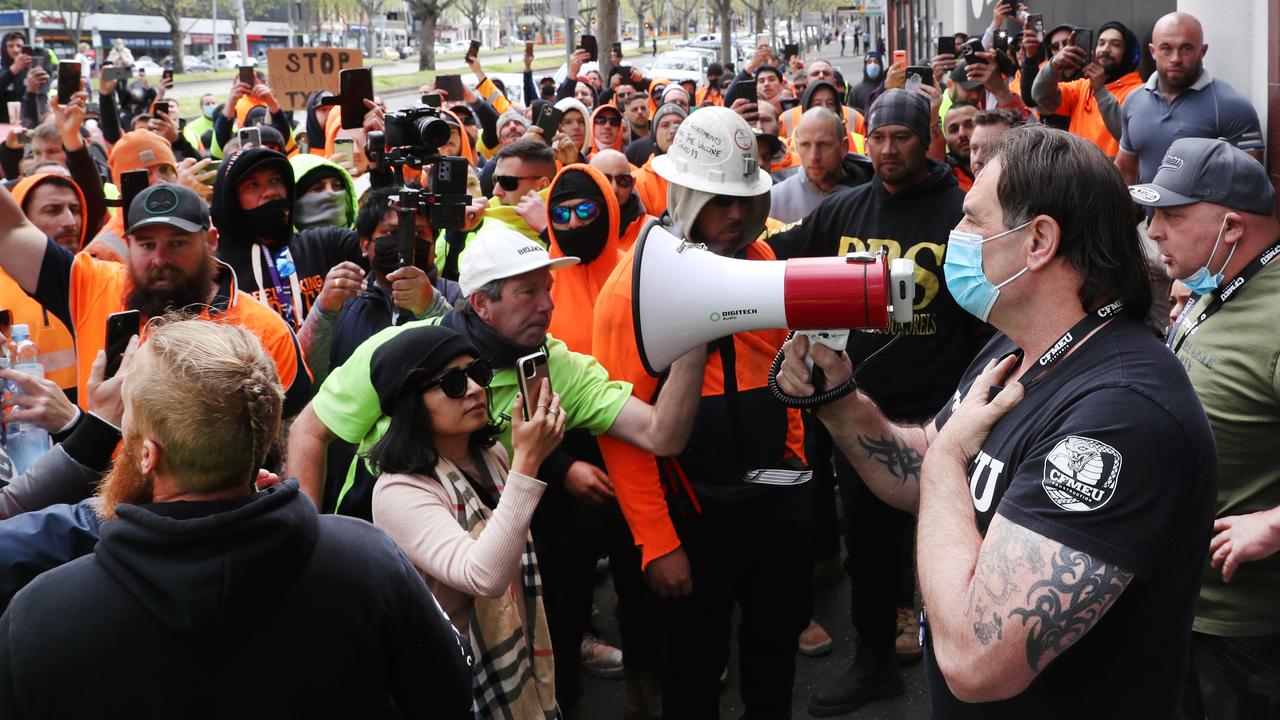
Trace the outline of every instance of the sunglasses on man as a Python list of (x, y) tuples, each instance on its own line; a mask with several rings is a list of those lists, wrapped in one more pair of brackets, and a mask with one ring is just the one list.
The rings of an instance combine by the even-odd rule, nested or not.
[(621, 127), (622, 121), (621, 117), (617, 116), (600, 114), (594, 118), (594, 125), (608, 125), (616, 128)]
[(585, 200), (575, 204), (556, 205), (550, 208), (550, 217), (554, 225), (567, 226), (574, 215), (584, 222), (590, 222), (599, 216), (601, 208), (599, 201)]
[(468, 380), (474, 381), (480, 387), (487, 388), (491, 382), (493, 377), (492, 368), (488, 362), (478, 357), (465, 367), (457, 367), (451, 368), (436, 378), (426, 383), (422, 387), (423, 392), (439, 386), (446, 396), (453, 399), (461, 399), (466, 395), (468, 388)]
[(624, 189), (631, 189), (634, 185), (634, 176), (628, 173), (612, 174), (602, 173), (605, 177), (609, 179), (612, 184)]
[(521, 181), (538, 179), (543, 176), (523, 176), (495, 175), (493, 179), (505, 192), (512, 192), (516, 191)]

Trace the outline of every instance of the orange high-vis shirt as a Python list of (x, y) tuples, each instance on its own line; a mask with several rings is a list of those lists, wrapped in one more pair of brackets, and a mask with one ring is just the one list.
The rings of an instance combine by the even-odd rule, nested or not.
[[(1089, 78), (1082, 78), (1057, 85), (1063, 99), (1054, 114), (1070, 117), (1069, 133), (1085, 138), (1095, 144), (1110, 158), (1115, 158), (1119, 149), (1118, 139), (1112, 136), (1106, 126), (1100, 111)], [(1137, 72), (1131, 72), (1106, 85), (1108, 91), (1121, 106), (1130, 92), (1142, 86), (1143, 82)]]

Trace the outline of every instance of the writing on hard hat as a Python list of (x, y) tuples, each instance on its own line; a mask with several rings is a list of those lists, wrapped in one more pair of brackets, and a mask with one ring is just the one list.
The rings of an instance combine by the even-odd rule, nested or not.
[(653, 168), (658, 175), (674, 184), (709, 193), (740, 196), (756, 196), (768, 191), (772, 183), (770, 176), (758, 166), (758, 152), (755, 134), (743, 118), (731, 109), (713, 106), (697, 109), (681, 124), (668, 152), (653, 159)]

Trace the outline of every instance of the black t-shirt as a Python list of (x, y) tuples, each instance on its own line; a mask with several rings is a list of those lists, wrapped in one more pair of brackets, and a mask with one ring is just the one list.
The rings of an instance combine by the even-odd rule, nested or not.
[[(296, 233), (288, 246), (296, 269), (301, 299), (292, 298), (295, 313), (301, 305), (301, 318), (305, 319), (321, 290), (329, 270), (343, 261), (352, 261), (366, 271), (368, 263), (361, 252), (359, 239), (355, 231), (344, 228), (331, 227), (313, 229)], [(235, 269), (239, 289), (249, 293), (283, 317), (283, 308), (265, 256), (260, 249), (258, 259), (253, 257), (251, 244), (224, 239), (219, 248), (219, 258)], [(281, 278), (279, 290), (292, 295), (292, 284), (285, 278)], [(262, 275), (264, 288), (259, 288), (254, 269), (255, 260)]]
[[(1111, 608), (1086, 635), (1044, 669), (1026, 691), (1008, 701), (981, 704), (962, 704), (948, 690), (928, 644), (927, 673), (935, 718), (1170, 717), (1179, 698), (1195, 605), (1209, 544), (1217, 482), (1216, 450), (1207, 418), (1179, 361), (1138, 320), (1117, 317), (1026, 387), (1025, 398), (994, 426), (967, 472), (976, 525), (984, 535), (995, 513), (1014, 523), (1136, 576)], [(979, 354), (965, 374), (954, 399), (935, 418), (940, 429), (987, 362), (1017, 350), (1009, 338), (998, 334)]]

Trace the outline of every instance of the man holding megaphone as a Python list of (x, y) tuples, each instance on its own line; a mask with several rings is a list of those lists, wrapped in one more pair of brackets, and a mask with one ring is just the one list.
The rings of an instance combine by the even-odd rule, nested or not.
[[(628, 443), (601, 435), (600, 445), (621, 506), (641, 555), (649, 585), (660, 596), (666, 632), (662, 669), (664, 718), (703, 718), (719, 716), (719, 678), (727, 656), (733, 605), (741, 606), (741, 688), (748, 716), (789, 716), (798, 636), (809, 620), (811, 600), (811, 510), (800, 413), (779, 403), (767, 390), (769, 369), (786, 331), (769, 329), (733, 333), (710, 344), (699, 408), (688, 444), (677, 458), (660, 458)], [(769, 211), (770, 175), (758, 168), (756, 138), (746, 121), (727, 107), (698, 108), (682, 123), (668, 152), (652, 161), (655, 172), (669, 182), (668, 205), (674, 233), (720, 257), (754, 261), (775, 260), (769, 245), (757, 240)], [(644, 274), (632, 268), (647, 242), (674, 241), (664, 228), (652, 223), (621, 260), (597, 297), (592, 351), (612, 377), (633, 383), (635, 396), (645, 400), (671, 389), (646, 371), (666, 368), (660, 352), (640, 351), (633, 312), (633, 278)], [(673, 313), (658, 313), (659, 333), (669, 337), (681, 334), (680, 319)], [(737, 312), (746, 320), (756, 310), (727, 309), (709, 313), (731, 333)], [(725, 277), (700, 277), (695, 281), (713, 290)]]

